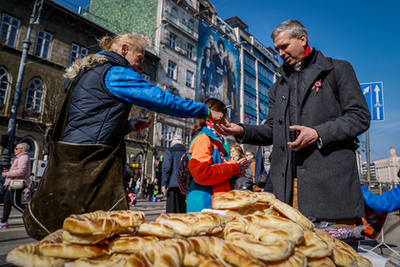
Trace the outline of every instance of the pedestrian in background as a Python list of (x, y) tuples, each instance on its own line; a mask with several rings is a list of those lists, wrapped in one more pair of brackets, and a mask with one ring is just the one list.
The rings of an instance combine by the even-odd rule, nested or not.
[(186, 150), (185, 146), (183, 144), (182, 135), (174, 135), (172, 140), (171, 147), (165, 151), (164, 160), (162, 168), (162, 178), (161, 182), (162, 186), (162, 192), (167, 196), (166, 205), (166, 213), (186, 213), (186, 195), (181, 194), (176, 177), (179, 172), (178, 168), (182, 157)]
[[(296, 207), (306, 216), (336, 223), (339, 228), (341, 224), (351, 227), (355, 225), (356, 218), (364, 216), (364, 202), (360, 184), (355, 151), (357, 147), (357, 136), (366, 131), (370, 124), (370, 113), (358, 80), (351, 64), (345, 61), (328, 58), (309, 45), (307, 30), (301, 23), (295, 20), (288, 20), (279, 25), (271, 34), (275, 48), (285, 64), (278, 69), (282, 77), (271, 87), (269, 94), (269, 109), (266, 123), (261, 125), (231, 124), (227, 126), (222, 124), (214, 126), (223, 135), (235, 135), (236, 142), (257, 145), (274, 145), (272, 152), (270, 172), (275, 195), (279, 199)], [(291, 141), (291, 132), (295, 133)]]
[(135, 184), (135, 195), (137, 196), (140, 191), (141, 185), (141, 179), (142, 178), (138, 177)]
[[(253, 185), (252, 173), (250, 168), (248, 168), (245, 173), (245, 174), (240, 177), (236, 177), (235, 186), (234, 184), (234, 189), (239, 190), (246, 190), (253, 191), (252, 185)], [(238, 145), (232, 145), (230, 151), (232, 160), (238, 161), (245, 158), (245, 156), (243, 152), (243, 149)]]
[[(237, 161), (230, 160), (229, 155), (229, 147), (226, 146), (225, 138), (214, 131), (214, 125), (211, 121), (204, 119), (197, 119), (194, 125), (194, 129), (192, 133), (192, 141), (189, 148), (190, 158), (188, 166), (193, 178), (189, 186), (187, 198), (187, 212), (199, 212), (203, 210), (212, 208), (212, 202), (215, 197), (218, 197), (233, 189), (234, 180), (233, 176), (238, 175), (244, 175), (245, 171), (248, 167), (248, 162), (244, 158)], [(211, 109), (223, 112), (223, 114), (227, 114), (226, 105), (221, 101), (215, 98), (208, 98), (204, 103)]]
[(252, 191), (256, 192), (260, 192), (262, 189), (258, 187), (255, 183), (255, 156), (253, 152), (251, 151), (246, 151), (245, 156), (249, 163), (249, 168), (251, 171), (252, 175), (252, 179), (253, 189)]
[[(4, 198), (3, 215), (0, 224), (0, 228), (9, 228), (8, 221), (9, 215), (10, 215), (12, 206), (16, 208), (21, 214), (25, 209), (25, 205), (21, 204), (21, 199), (22, 193), (25, 188), (30, 186), (30, 182), (31, 164), (28, 152), (30, 150), (30, 146), (26, 143), (23, 142), (16, 145), (14, 149), (14, 154), (15, 156), (11, 166), (10, 170), (2, 173), (2, 175), (5, 179), (4, 187), (6, 190)], [(17, 179), (24, 180), (24, 187), (20, 189), (12, 189), (10, 186), (10, 182)]]
[(148, 196), (149, 202), (152, 202), (152, 200), (154, 196), (154, 185), (151, 179), (152, 178), (147, 178), (146, 189), (146, 195)]

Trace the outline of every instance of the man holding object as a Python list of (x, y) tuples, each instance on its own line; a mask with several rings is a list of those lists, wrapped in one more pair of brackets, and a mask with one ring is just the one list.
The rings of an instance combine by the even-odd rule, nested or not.
[[(282, 77), (272, 86), (269, 95), (270, 106), (266, 123), (258, 126), (241, 124), (215, 125), (216, 130), (225, 135), (235, 135), (236, 141), (254, 145), (274, 145), (271, 158), (271, 177), (275, 194), (279, 199), (296, 207), (306, 216), (311, 216), (319, 219), (352, 225), (356, 218), (364, 216), (364, 205), (360, 184), (355, 153), (357, 136), (367, 130), (370, 124), (370, 113), (355, 73), (349, 62), (328, 58), (308, 45), (307, 29), (297, 20), (288, 20), (279, 25), (271, 34), (275, 48), (284, 62), (279, 71)], [(289, 130), (296, 130), (295, 141), (289, 141)]]

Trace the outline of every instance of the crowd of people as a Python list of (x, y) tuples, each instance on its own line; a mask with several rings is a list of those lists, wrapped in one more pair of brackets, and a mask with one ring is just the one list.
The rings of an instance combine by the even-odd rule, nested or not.
[[(196, 102), (178, 97), (142, 79), (139, 72), (143, 70), (145, 44), (143, 38), (129, 34), (120, 34), (113, 38), (105, 37), (98, 42), (103, 51), (80, 60), (67, 70), (66, 79), (67, 99), (58, 123), (62, 125), (61, 131), (55, 130), (53, 153), (75, 153), (79, 155), (97, 154), (95, 158), (83, 155), (80, 161), (87, 162), (86, 179), (91, 186), (103, 186), (84, 189), (80, 166), (65, 162), (57, 163), (66, 165), (48, 165), (38, 188), (38, 193), (34, 195), (24, 221), (28, 232), (34, 238), (41, 239), (44, 233), (59, 229), (65, 217), (79, 210), (87, 212), (99, 209), (128, 209), (140, 194), (150, 201), (156, 200), (158, 194), (163, 193), (166, 197), (166, 211), (175, 213), (196, 212), (211, 208), (214, 199), (231, 190), (270, 191), (280, 200), (293, 206), (306, 216), (350, 227), (354, 227), (356, 219), (364, 216), (364, 200), (356, 162), (357, 137), (369, 128), (370, 112), (351, 64), (346, 61), (328, 58), (309, 44), (307, 29), (297, 20), (288, 20), (276, 27), (271, 35), (275, 47), (284, 63), (279, 69), (281, 77), (270, 89), (268, 118), (262, 125), (237, 124), (227, 121), (226, 117), (229, 107), (216, 97), (210, 97), (221, 82), (220, 70), (227, 71), (230, 62), (225, 58), (225, 47), (223, 42), (218, 42), (218, 52), (214, 52), (214, 44), (204, 49), (201, 66), (204, 102)], [(149, 127), (152, 121), (140, 120), (133, 128), (128, 123), (128, 115), (132, 104), (161, 113), (184, 118), (196, 118), (189, 146), (185, 148), (182, 136), (174, 135), (171, 148), (166, 149), (161, 181), (145, 177), (131, 177), (123, 184), (123, 169), (125, 150), (123, 142), (127, 129), (139, 132)], [(23, 212), (25, 208), (20, 202), (22, 189), (13, 189), (8, 185), (15, 176), (25, 180), (25, 186), (29, 186), (30, 165), (28, 144), (21, 143), (16, 146), (14, 162), (9, 172), (4, 172), (6, 192), (1, 228), (8, 228), (7, 220), (12, 206)], [(189, 159), (188, 168), (192, 177), (187, 194), (182, 194), (176, 179), (179, 163), (187, 150)], [(262, 169), (268, 173), (269, 183), (265, 188), (257, 186), (257, 160), (254, 151), (243, 151), (243, 143), (262, 148)], [(88, 193), (93, 201), (76, 208), (79, 197), (87, 198)], [(58, 173), (62, 179), (53, 188), (48, 176), (55, 180), (54, 172)], [(233, 136), (237, 144), (229, 146), (226, 136)], [(36, 221), (41, 221), (40, 227), (28, 219), (33, 215)], [(64, 189), (69, 199), (60, 199)], [(120, 200), (126, 198), (127, 193), (129, 197), (128, 203)], [(88, 165), (96, 160), (94, 167)]]

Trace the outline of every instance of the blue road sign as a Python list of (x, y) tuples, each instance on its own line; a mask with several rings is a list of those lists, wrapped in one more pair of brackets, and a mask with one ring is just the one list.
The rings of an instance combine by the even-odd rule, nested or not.
[(384, 109), (383, 87), (383, 83), (381, 82), (373, 82), (369, 83), (361, 83), (361, 88), (368, 104), (369, 109), (371, 114), (371, 120), (374, 121), (384, 121), (385, 116)]

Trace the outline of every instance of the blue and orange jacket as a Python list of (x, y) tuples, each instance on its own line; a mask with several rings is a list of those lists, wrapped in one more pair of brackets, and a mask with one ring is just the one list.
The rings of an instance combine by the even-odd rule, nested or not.
[[(213, 198), (217, 197), (233, 189), (234, 182), (232, 177), (240, 173), (240, 169), (238, 165), (235, 161), (229, 161), (229, 155), (223, 147), (221, 142), (213, 132), (204, 126), (197, 136), (193, 139), (189, 148), (190, 158), (189, 165), (189, 169), (193, 177), (193, 179), (190, 184), (187, 197), (187, 212), (198, 212), (208, 208), (212, 208), (212, 204)], [(226, 162), (223, 162), (220, 151), (224, 156)]]

